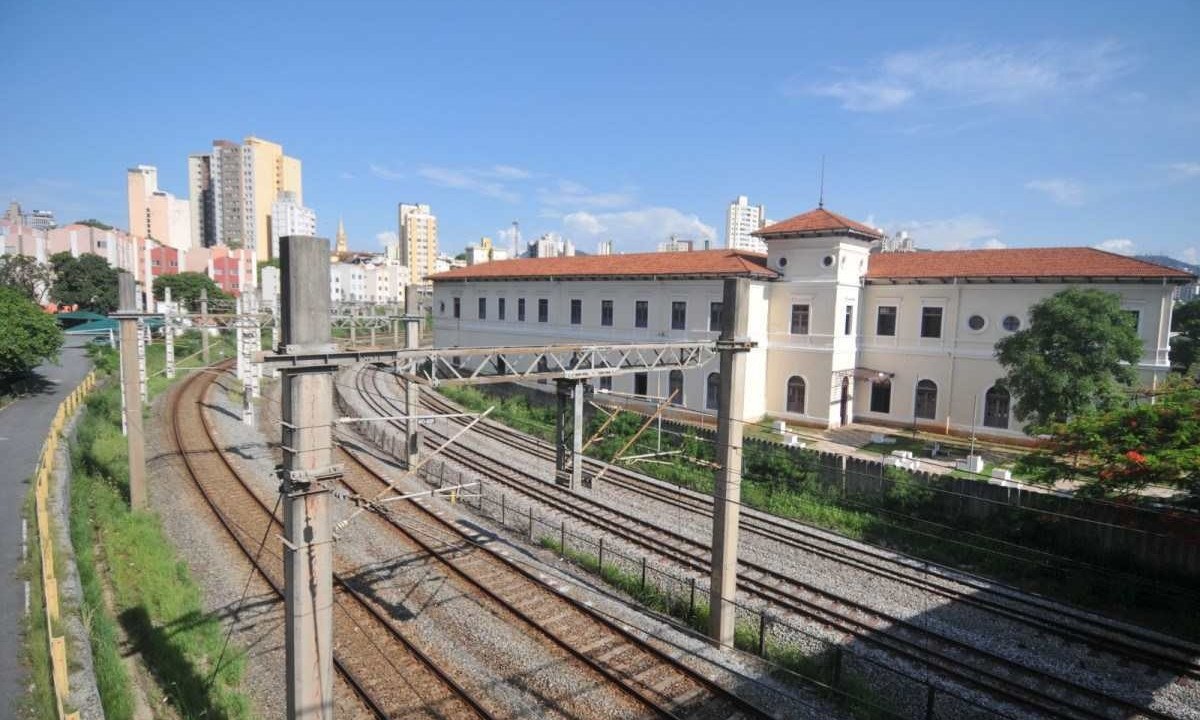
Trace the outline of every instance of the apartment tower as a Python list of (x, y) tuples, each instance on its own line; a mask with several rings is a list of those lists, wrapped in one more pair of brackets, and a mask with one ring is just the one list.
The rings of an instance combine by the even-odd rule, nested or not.
[(729, 205), (727, 213), (726, 236), (726, 247), (730, 249), (743, 250), (760, 253), (767, 253), (766, 242), (751, 235), (765, 226), (766, 222), (765, 209), (763, 205), (750, 205), (747, 196), (740, 196)]
[(398, 222), (398, 244), (401, 264), (409, 269), (409, 283), (414, 284), (425, 284), (427, 276), (434, 274), (438, 252), (437, 218), (431, 212), (428, 204), (403, 204), (399, 204)]

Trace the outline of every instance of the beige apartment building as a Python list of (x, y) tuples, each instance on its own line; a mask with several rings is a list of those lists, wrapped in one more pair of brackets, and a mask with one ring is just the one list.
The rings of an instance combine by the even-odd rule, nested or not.
[(434, 274), (438, 255), (438, 241), (437, 218), (432, 213), (428, 204), (410, 204), (400, 203), (398, 214), (398, 237), (399, 263), (409, 269), (409, 284), (420, 285), (427, 283), (427, 278)]
[[(455, 269), (432, 277), (436, 346), (449, 347), (715, 340), (720, 326), (723, 280), (731, 276), (749, 279), (748, 328), (756, 347), (748, 353), (744, 395), (739, 399), (738, 416), (752, 421), (768, 416), (803, 425), (831, 428), (859, 421), (1012, 438), (1023, 435), (993, 349), (998, 340), (1028, 325), (1031, 305), (1067, 287), (1084, 285), (1115, 293), (1136, 324), (1145, 349), (1138, 367), (1140, 383), (1153, 387), (1169, 373), (1168, 344), (1174, 289), (1195, 279), (1179, 270), (1086, 247), (948, 251), (880, 252), (884, 237), (878, 230), (820, 208), (756, 231), (767, 247), (766, 255), (731, 249), (686, 252), (507, 260)], [(621, 391), (660, 396), (675, 392), (679, 404), (705, 413), (716, 410), (719, 366), (715, 359), (709, 366), (684, 372), (632, 374), (603, 380), (600, 385)]]
[(139, 165), (127, 171), (127, 198), (129, 231), (137, 237), (154, 239), (167, 246), (185, 250), (190, 249), (193, 243), (191, 213), (188, 201), (176, 197), (158, 187), (157, 170), (155, 166)]

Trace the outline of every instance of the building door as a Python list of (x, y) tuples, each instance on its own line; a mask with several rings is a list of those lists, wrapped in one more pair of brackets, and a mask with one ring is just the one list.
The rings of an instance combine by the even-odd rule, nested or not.
[(843, 376), (841, 384), (840, 405), (840, 425), (845, 427), (848, 423), (848, 407), (850, 396), (850, 381), (847, 376)]

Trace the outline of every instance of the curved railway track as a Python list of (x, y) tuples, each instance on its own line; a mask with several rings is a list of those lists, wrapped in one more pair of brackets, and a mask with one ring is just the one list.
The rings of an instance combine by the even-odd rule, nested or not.
[[(1141, 718), (1171, 720), (1175, 717), (1071, 681), (1031, 668), (1013, 660), (937, 634), (922, 627), (749, 562), (740, 561), (739, 590), (871, 646), (929, 668), (950, 681), (1000, 699), (1012, 705), (1056, 717), (1102, 720)], [(702, 575), (709, 572), (709, 548), (686, 536), (665, 529), (540, 480), (527, 470), (454, 444), (444, 452), (452, 460), (557, 511), (612, 534)], [(378, 387), (378, 373), (356, 373), (359, 395), (382, 414), (391, 415), (403, 409)], [(484, 420), (483, 431), (511, 445), (515, 432)], [(436, 411), (458, 410), (442, 401), (430, 399), (429, 406)], [(425, 432), (443, 439), (449, 435), (430, 426)], [(770, 534), (761, 525), (756, 531)], [(766, 536), (780, 540), (774, 533)]]
[[(339, 680), (376, 718), (492, 718), (490, 714), (422, 653), (406, 641), (371, 601), (345, 582), (339, 573), (334, 574), (334, 664)], [(219, 371), (229, 367), (230, 361), (193, 374), (174, 391), (170, 399), (171, 440), (190, 477), (226, 531), (281, 601), (283, 597), (283, 563), (277, 544), (269, 539), (284, 531), (271, 509), (250, 489), (223, 452), (203, 409), (208, 391)]]

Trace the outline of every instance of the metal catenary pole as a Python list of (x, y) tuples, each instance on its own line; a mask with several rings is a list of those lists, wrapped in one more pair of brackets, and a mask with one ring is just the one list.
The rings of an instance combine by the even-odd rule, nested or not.
[(201, 338), (202, 364), (209, 365), (209, 334), (207, 325), (208, 303), (208, 298), (207, 289), (201, 289), (200, 296), (200, 314), (199, 323)]
[(165, 356), (165, 376), (169, 379), (176, 379), (176, 370), (174, 346), (174, 327), (172, 317), (172, 293), (170, 287), (165, 287), (164, 292), (163, 317), (163, 325)]
[[(333, 715), (332, 568), (331, 530), (328, 507), (330, 492), (341, 470), (331, 463), (331, 424), (333, 413), (333, 367), (282, 368), (282, 429), (285, 542), (285, 581), (287, 717), (305, 720), (331, 720)], [(288, 353), (329, 351), (333, 348), (329, 322), (329, 293), (311, 291), (329, 286), (329, 244), (327, 239), (291, 236), (280, 238), (281, 254), (283, 345)]]
[(734, 645), (736, 576), (740, 502), (743, 429), (740, 404), (744, 394), (748, 320), (749, 281), (742, 278), (725, 279), (723, 298), (722, 326), (719, 344), (720, 362), (718, 424), (716, 453), (719, 464), (715, 479), (710, 598), (711, 611), (709, 629), (711, 640), (729, 647)]

